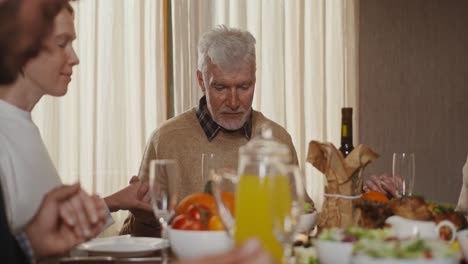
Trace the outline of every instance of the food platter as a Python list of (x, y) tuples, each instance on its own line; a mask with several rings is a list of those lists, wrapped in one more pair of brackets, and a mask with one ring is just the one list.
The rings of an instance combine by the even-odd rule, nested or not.
[[(314, 253), (309, 255), (308, 262), (297, 262), (301, 263), (318, 263), (316, 261), (323, 263), (338, 263), (337, 257), (340, 257), (339, 263), (388, 264), (392, 263), (399, 264), (446, 264), (459, 263), (461, 256), (457, 243), (453, 244), (450, 239), (456, 231), (467, 227), (466, 221), (462, 213), (455, 211), (454, 206), (441, 205), (416, 196), (411, 196), (390, 200), (380, 199), (359, 199), (356, 206), (361, 212), (360, 226), (353, 226), (345, 228), (322, 228), (318, 236), (312, 239), (310, 249), (305, 248), (295, 251), (302, 255), (307, 255), (309, 251)], [(450, 222), (453, 228), (438, 228), (445, 222)], [(401, 219), (405, 225), (386, 220), (391, 219)], [(366, 196), (362, 197), (376, 198), (381, 196)], [(417, 226), (419, 228), (405, 228), (408, 226)], [(407, 223), (417, 223), (419, 224), (407, 225)], [(409, 232), (416, 229), (418, 232)], [(404, 230), (407, 234), (401, 235)], [(461, 243), (459, 248), (464, 249)]]

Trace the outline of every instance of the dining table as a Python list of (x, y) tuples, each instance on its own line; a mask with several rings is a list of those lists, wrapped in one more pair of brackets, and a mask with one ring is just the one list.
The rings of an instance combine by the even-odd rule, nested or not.
[[(65, 254), (60, 256), (52, 257), (39, 261), (40, 264), (74, 264), (85, 263), (89, 264), (108, 263), (141, 263), (139, 264), (151, 263), (155, 264), (162, 263), (169, 263), (174, 262), (177, 258), (171, 251), (167, 241), (159, 238), (147, 237), (133, 237), (129, 235), (115, 236), (96, 238), (79, 245)], [(167, 248), (167, 254), (165, 258), (163, 256), (163, 250)]]
[(125, 257), (103, 256), (72, 256), (69, 254), (64, 255), (45, 259), (38, 262), (40, 264), (97, 264), (101, 263), (105, 264), (109, 264), (113, 263), (118, 264), (146, 264), (153, 263), (151, 264), (168, 263), (173, 263), (176, 259), (175, 255), (170, 254), (167, 261), (165, 263), (162, 256), (161, 251), (158, 251), (153, 254), (147, 256), (141, 257)]

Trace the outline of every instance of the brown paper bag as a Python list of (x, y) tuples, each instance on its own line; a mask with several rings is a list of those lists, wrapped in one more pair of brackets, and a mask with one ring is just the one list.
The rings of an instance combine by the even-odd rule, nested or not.
[[(367, 146), (362, 144), (357, 146), (345, 159), (332, 143), (322, 143), (315, 141), (310, 141), (309, 146), (307, 160), (309, 162), (326, 176), (325, 194), (335, 194), (349, 196), (361, 195), (363, 182), (363, 173), (365, 166), (376, 159), (380, 156), (374, 152)], [(357, 225), (359, 220), (359, 210), (355, 209), (352, 200), (334, 197), (325, 197), (325, 201), (323, 206), (318, 225), (320, 228), (337, 227), (347, 227), (353, 225)]]

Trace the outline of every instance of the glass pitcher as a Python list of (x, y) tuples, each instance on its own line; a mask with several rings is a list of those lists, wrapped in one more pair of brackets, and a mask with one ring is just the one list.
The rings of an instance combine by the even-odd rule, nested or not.
[(273, 219), (272, 213), (287, 214), (291, 201), (291, 194), (289, 188), (289, 179), (285, 176), (291, 173), (298, 173), (298, 166), (288, 166), (290, 162), (290, 152), (287, 146), (278, 142), (273, 139), (271, 130), (267, 129), (262, 131), (261, 135), (253, 139), (239, 150), (239, 158), (238, 173), (235, 185), (236, 185), (235, 212), (235, 219), (226, 208), (220, 197), (220, 179), (216, 180), (214, 195), (217, 202), (220, 215), (228, 231), (234, 239), (236, 244), (240, 244), (249, 238), (256, 237), (262, 241), (264, 247), (274, 256), (278, 263), (282, 262), (283, 248), (277, 237), (275, 237)]

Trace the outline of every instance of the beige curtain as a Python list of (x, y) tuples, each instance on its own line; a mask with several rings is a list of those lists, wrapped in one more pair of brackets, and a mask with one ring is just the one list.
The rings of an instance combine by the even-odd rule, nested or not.
[(174, 72), (175, 114), (180, 113), (194, 106), (201, 94), (196, 81), (197, 57), (197, 42), (202, 33), (220, 24), (224, 24), (249, 30), (257, 38), (257, 81), (254, 108), (263, 112), (267, 116), (285, 127), (291, 133), (301, 164), (306, 172), (307, 189), (320, 208), (323, 198), (323, 177), (305, 162), (309, 140), (331, 141), (338, 146), (340, 138), (341, 107), (346, 106), (354, 107), (354, 138), (357, 139), (358, 116), (357, 101), (357, 21), (358, 1), (336, 0), (240, 0), (236, 1), (222, 0), (188, 1), (172, 0), (173, 11), (172, 18), (174, 36)]
[[(33, 113), (33, 117), (41, 132), (50, 154), (64, 183), (80, 181), (85, 189), (106, 196), (127, 185), (131, 176), (137, 174), (145, 145), (150, 133), (166, 119), (166, 106), (164, 62), (162, 1), (144, 0), (137, 1), (119, 0), (101, 0), (97, 1), (74, 1), (77, 37), (75, 47), (81, 61), (79, 66), (75, 68), (72, 82), (65, 98), (44, 98), (37, 106)], [(120, 222), (127, 212), (123, 212), (113, 217)]]

